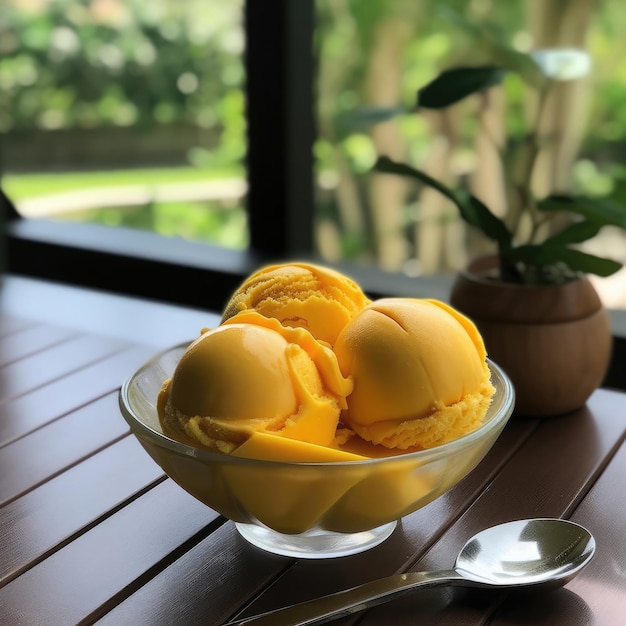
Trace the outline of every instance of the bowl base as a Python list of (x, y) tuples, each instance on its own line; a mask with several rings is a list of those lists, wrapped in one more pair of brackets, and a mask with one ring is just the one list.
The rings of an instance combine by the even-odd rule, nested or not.
[(370, 549), (381, 543), (389, 537), (397, 525), (397, 520), (373, 529), (351, 534), (320, 530), (314, 530), (294, 535), (282, 534), (263, 527), (251, 524), (235, 523), (236, 527), (242, 537), (255, 546), (272, 553), (280, 555), (300, 558), (315, 559), (333, 558), (351, 555)]

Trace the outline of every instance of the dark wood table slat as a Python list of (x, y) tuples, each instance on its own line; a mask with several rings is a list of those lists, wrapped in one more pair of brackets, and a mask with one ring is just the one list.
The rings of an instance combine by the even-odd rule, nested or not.
[[(166, 480), (104, 521), (92, 528), (65, 547), (0, 589), (0, 623), (12, 623), (4, 620), (19, 618), (15, 623), (36, 624), (75, 624), (93, 614), (104, 612), (111, 599), (124, 592), (127, 587), (140, 586), (143, 577), (150, 575), (149, 571), (164, 559), (175, 559), (177, 550), (187, 542), (194, 542), (194, 537), (219, 516), (180, 489), (170, 480)], [(154, 522), (149, 527), (146, 522), (149, 518)]]
[(159, 467), (145, 454), (138, 454), (141, 445), (133, 438), (129, 436), (54, 478), (0, 509), (1, 514), (0, 571), (0, 584), (4, 583), (30, 567), (43, 557), (117, 507), (159, 479), (163, 474)]
[(0, 457), (0, 506), (33, 488), (129, 433), (129, 427), (119, 414), (117, 392), (108, 395), (38, 429), (6, 446)]
[(145, 347), (134, 347), (123, 351), (41, 387), (31, 392), (0, 405), (0, 446), (19, 438), (55, 419), (119, 388), (126, 378), (153, 354), (153, 350)]
[(626, 618), (624, 592), (626, 588), (626, 542), (625, 538), (626, 526), (626, 497), (623, 497), (626, 472), (626, 444), (623, 444), (616, 455), (573, 515), (572, 519), (588, 528), (598, 538), (598, 551), (588, 568), (568, 585), (568, 589), (586, 598), (586, 602), (579, 603), (586, 609), (584, 614), (594, 616), (596, 623), (617, 624)]
[[(221, 624), (233, 617), (237, 610), (268, 586), (280, 575), (292, 567), (292, 559), (273, 555), (256, 549), (247, 544), (238, 534), (233, 524), (228, 522), (209, 537), (191, 549), (139, 589), (135, 593), (97, 621), (98, 626), (118, 626), (122, 624), (149, 624), (153, 626), (168, 626), (172, 624)], [(181, 594), (179, 586), (172, 585), (172, 581), (184, 581), (185, 592)]]
[(41, 351), (33, 355), (10, 364), (0, 369), (0, 394), (5, 402), (16, 397), (80, 370), (124, 349), (124, 343), (107, 338), (88, 335), (74, 337), (67, 341)]
[[(0, 314), (7, 317), (8, 332), (38, 323), (52, 324), (78, 332), (86, 332), (121, 339), (130, 343), (152, 346), (154, 350), (164, 349), (176, 344), (189, 341), (197, 337), (203, 327), (212, 327), (219, 323), (221, 315), (214, 311), (200, 310), (93, 290), (63, 284), (58, 282), (6, 275), (0, 287)], [(211, 289), (210, 283), (201, 288)], [(0, 317), (0, 335), (2, 327)]]
[(49, 347), (54, 346), (64, 341), (77, 334), (69, 329), (61, 328), (45, 324), (37, 324), (20, 331), (0, 338), (0, 368)]
[[(20, 331), (35, 325), (35, 321), (21, 316), (0, 312), (0, 337), (4, 337)], [(1, 298), (0, 300), (0, 306), (2, 303)]]

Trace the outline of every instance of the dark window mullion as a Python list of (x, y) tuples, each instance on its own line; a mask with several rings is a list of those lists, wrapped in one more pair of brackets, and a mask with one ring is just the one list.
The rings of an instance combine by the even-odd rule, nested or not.
[(246, 56), (248, 125), (248, 153), (247, 162), (249, 187), (247, 205), (250, 227), (251, 249), (263, 257), (277, 258), (311, 253), (313, 249), (313, 159), (312, 148), (315, 135), (313, 87), (314, 81), (313, 40), (314, 18), (314, 0), (246, 0), (245, 7)]

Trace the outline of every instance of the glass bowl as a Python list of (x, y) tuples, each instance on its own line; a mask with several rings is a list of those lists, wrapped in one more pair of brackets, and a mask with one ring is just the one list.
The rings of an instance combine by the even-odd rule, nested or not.
[(294, 463), (254, 460), (214, 453), (177, 442), (162, 433), (156, 409), (156, 399), (164, 380), (170, 376), (188, 344), (183, 344), (160, 353), (134, 373), (122, 386), (119, 397), (122, 415), (145, 450), (170, 478), (197, 499), (234, 522), (240, 534), (252, 544), (275, 554), (305, 558), (329, 558), (357, 553), (379, 544), (393, 532), (398, 520), (427, 504), (448, 490), (473, 469), (489, 450), (508, 420), (514, 408), (514, 390), (506, 374), (493, 362), (489, 362), (492, 382), (496, 390), (490, 408), (479, 428), (461, 438), (434, 448), (390, 457), (355, 461), (312, 463)]

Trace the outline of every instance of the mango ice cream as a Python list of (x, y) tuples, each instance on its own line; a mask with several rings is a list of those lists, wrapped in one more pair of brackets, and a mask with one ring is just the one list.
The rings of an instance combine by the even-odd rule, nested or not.
[(345, 399), (352, 389), (351, 379), (342, 376), (335, 356), (328, 347), (318, 342), (306, 330), (283, 327), (277, 320), (265, 318), (254, 312), (247, 312), (232, 322), (204, 332), (187, 349), (181, 358), (172, 377), (165, 382), (158, 399), (158, 408), (163, 428), (168, 435), (187, 443), (230, 454), (243, 445), (248, 449), (266, 433), (277, 446), (277, 436), (330, 448), (336, 440), (341, 410), (346, 407)]
[(262, 268), (248, 277), (233, 295), (225, 308), (222, 319), (223, 322), (242, 311), (253, 310), (267, 317), (278, 319), (284, 326), (306, 328), (317, 339), (333, 345), (338, 334), (349, 321), (370, 301), (356, 283), (349, 278), (329, 268), (312, 264), (298, 263), (289, 263)]
[(242, 457), (299, 462), (352, 461), (397, 454), (433, 447), (462, 436), (481, 425), (494, 392), (482, 339), (472, 322), (441, 301), (410, 298), (369, 299), (354, 281), (330, 269), (302, 262), (266, 267), (254, 273), (239, 287), (226, 306), (220, 325), (201, 334), (185, 351), (170, 379), (164, 382), (158, 401), (159, 418), (165, 434), (191, 445)]
[(378, 299), (364, 308), (339, 336), (334, 349), (342, 372), (353, 380), (354, 387), (347, 399), (348, 409), (345, 414), (346, 423), (363, 439), (390, 448), (430, 448), (455, 439), (476, 428), (484, 417), (494, 391), (486, 361), (486, 353), (483, 342), (473, 323), (452, 308), (439, 301), (404, 298)]

